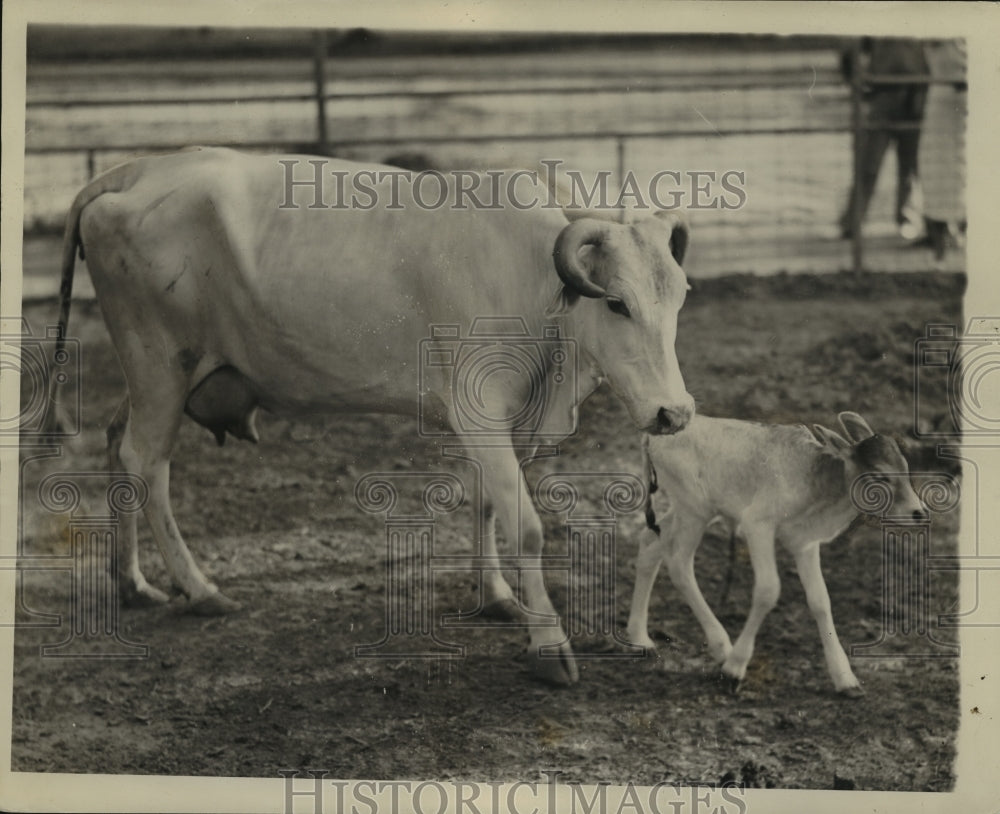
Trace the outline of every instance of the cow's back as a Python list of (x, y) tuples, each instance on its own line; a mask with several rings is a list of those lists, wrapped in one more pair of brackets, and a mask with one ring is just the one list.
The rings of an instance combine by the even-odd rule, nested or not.
[(406, 184), (395, 194), (388, 179), (374, 185), (378, 205), (336, 208), (335, 173), (347, 173), (347, 190), (355, 173), (393, 170), (323, 158), (322, 207), (316, 206), (316, 189), (288, 182), (314, 178), (310, 156), (258, 156), (211, 148), (136, 160), (122, 189), (102, 195), (85, 208), (79, 228), (96, 290), (117, 347), (154, 343), (164, 350), (172, 369), (181, 369), (193, 385), (222, 364), (232, 365), (257, 386), (263, 405), (293, 411), (374, 409), (410, 412), (418, 392), (418, 352), (433, 323), (468, 325), (476, 315), (539, 313), (539, 287), (555, 289), (556, 277), (550, 272), (552, 242), (564, 220), (560, 212), (520, 211), (508, 206), (499, 211), (418, 206)]

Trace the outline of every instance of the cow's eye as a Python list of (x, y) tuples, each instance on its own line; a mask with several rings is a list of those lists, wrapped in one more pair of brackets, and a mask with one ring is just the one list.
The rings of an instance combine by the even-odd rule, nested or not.
[(615, 313), (625, 317), (630, 317), (630, 312), (623, 300), (614, 298), (607, 298), (607, 305), (610, 310)]

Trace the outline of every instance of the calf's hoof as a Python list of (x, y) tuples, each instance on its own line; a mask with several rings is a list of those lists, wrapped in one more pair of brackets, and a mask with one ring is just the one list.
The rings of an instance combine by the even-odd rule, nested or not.
[[(579, 676), (574, 656), (567, 643), (558, 647), (558, 653), (550, 652), (543, 656), (539, 656), (538, 649), (534, 646), (529, 647), (529, 667), (534, 676), (545, 683), (556, 686), (568, 686), (578, 681)], [(552, 650), (551, 646), (547, 649)]]
[(123, 607), (136, 609), (154, 607), (166, 604), (170, 601), (166, 593), (146, 583), (134, 584), (120, 585), (120, 603)]
[(656, 645), (646, 630), (634, 629), (626, 628), (625, 637), (628, 643), (634, 646), (644, 648), (649, 653), (655, 653), (656, 649)]
[(187, 612), (193, 615), (210, 617), (221, 616), (239, 611), (242, 607), (240, 603), (227, 597), (220, 592), (215, 592), (201, 599), (189, 602), (186, 608)]
[(859, 685), (854, 685), (846, 687), (837, 690), (839, 697), (855, 700), (863, 698), (865, 695), (863, 688)]
[(719, 687), (728, 694), (733, 695), (738, 694), (742, 684), (742, 678), (729, 675), (723, 672), (717, 674), (716, 680)]

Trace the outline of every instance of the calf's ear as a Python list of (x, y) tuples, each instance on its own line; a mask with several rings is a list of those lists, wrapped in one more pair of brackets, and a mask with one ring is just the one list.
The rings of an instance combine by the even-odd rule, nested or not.
[(813, 424), (812, 427), (814, 433), (820, 442), (830, 446), (837, 450), (846, 450), (850, 448), (851, 444), (837, 432), (818, 424)]
[(857, 443), (876, 434), (862, 416), (853, 412), (843, 412), (838, 415), (838, 419), (845, 432), (852, 442)]

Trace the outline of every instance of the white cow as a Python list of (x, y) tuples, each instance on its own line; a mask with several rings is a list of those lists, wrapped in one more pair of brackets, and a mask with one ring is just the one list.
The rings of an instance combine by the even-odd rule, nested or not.
[[(489, 499), (485, 506), (485, 551), (495, 565), (486, 575), (485, 599), (510, 606), (514, 594), (501, 575), (493, 536), (494, 510), (519, 557), (525, 609), (557, 620), (538, 568), (543, 528), (531, 503), (512, 443), (481, 447), (460, 419), (449, 368), (419, 381), (418, 349), (436, 324), (469, 326), (476, 317), (498, 315), (521, 317), (534, 337), (554, 317), (559, 317), (562, 337), (575, 341), (585, 378), (576, 388), (555, 388), (537, 427), (559, 427), (575, 420), (575, 406), (604, 378), (623, 400), (636, 427), (652, 434), (682, 431), (694, 412), (673, 350), (677, 318), (688, 284), (681, 268), (688, 232), (675, 216), (653, 217), (626, 225), (586, 217), (570, 223), (561, 209), (532, 206), (529, 179), (507, 175), (483, 179), (481, 190), (498, 189), (503, 200), (492, 209), (427, 206), (431, 182), (418, 202), (410, 185), (400, 184), (394, 168), (299, 156), (253, 156), (225, 149), (198, 149), (132, 161), (102, 174), (78, 194), (68, 217), (63, 259), (62, 324), (67, 320), (76, 246), (84, 254), (110, 334), (124, 370), (128, 393), (108, 431), (111, 462), (145, 479), (151, 492), (144, 510), (172, 579), (197, 613), (220, 614), (236, 608), (198, 569), (174, 521), (168, 494), (170, 453), (184, 412), (223, 439), (226, 433), (255, 441), (257, 407), (283, 415), (338, 411), (415, 414), (422, 398), (476, 455)], [(560, 624), (531, 626), (532, 664), (541, 676), (558, 684), (577, 680), (576, 664)], [(120, 579), (123, 598), (133, 605), (167, 600), (139, 571), (134, 514), (124, 524)], [(527, 397), (524, 379), (500, 374), (489, 376), (479, 397), (490, 415), (519, 416)], [(356, 206), (330, 208), (335, 181), (349, 191), (362, 185), (375, 191)], [(322, 191), (289, 184), (289, 166), (296, 182), (322, 171), (327, 187)], [(538, 649), (547, 646), (559, 656), (540, 659)], [(455, 178), (442, 176), (453, 200)]]
[[(825, 427), (814, 426), (816, 437), (803, 426), (777, 425), (695, 416), (684, 433), (671, 438), (647, 438), (643, 447), (653, 490), (662, 496), (647, 503), (647, 523), (637, 561), (635, 586), (627, 631), (631, 643), (653, 648), (647, 629), (649, 598), (659, 565), (666, 559), (671, 580), (704, 630), (710, 656), (722, 664), (722, 674), (737, 683), (744, 678), (760, 625), (777, 601), (780, 589), (774, 546), (778, 540), (794, 557), (808, 603), (820, 633), (828, 671), (838, 691), (854, 698), (862, 692), (834, 628), (829, 597), (820, 567), (820, 545), (840, 535), (860, 513), (850, 494), (855, 481), (866, 473), (891, 495), (891, 515), (917, 520), (925, 519), (926, 510), (910, 484), (907, 463), (893, 439), (875, 433), (860, 415), (844, 411), (838, 418), (848, 439)], [(699, 591), (694, 571), (694, 556), (707, 526), (719, 517), (747, 542), (754, 575), (752, 607), (735, 645)]]

